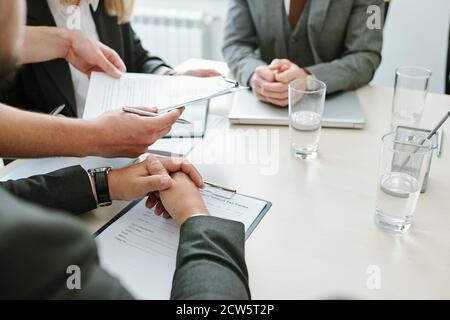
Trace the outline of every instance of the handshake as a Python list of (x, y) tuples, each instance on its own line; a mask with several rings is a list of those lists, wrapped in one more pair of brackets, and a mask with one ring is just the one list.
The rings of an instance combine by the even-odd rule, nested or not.
[(111, 171), (108, 176), (108, 183), (111, 200), (131, 201), (143, 198), (148, 196), (146, 206), (149, 208), (155, 208), (155, 214), (159, 216), (163, 216), (168, 219), (173, 218), (176, 223), (180, 226), (187, 220), (194, 215), (208, 215), (208, 211), (202, 198), (199, 189), (204, 187), (204, 183), (200, 174), (193, 165), (182, 159), (167, 158), (150, 155), (147, 159), (140, 163), (121, 169)]
[(251, 80), (251, 85), (254, 95), (261, 101), (270, 103), (277, 106), (284, 107), (288, 105), (289, 101), (289, 83), (296, 79), (304, 79), (311, 75), (309, 72), (286, 59), (276, 59), (268, 66), (263, 66), (256, 68), (255, 72)]

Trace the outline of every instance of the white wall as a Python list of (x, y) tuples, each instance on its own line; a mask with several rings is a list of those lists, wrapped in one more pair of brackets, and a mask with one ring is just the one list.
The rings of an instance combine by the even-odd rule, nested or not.
[(372, 83), (380, 85), (393, 86), (394, 82), (395, 69), (399, 66), (406, 65), (415, 65), (425, 67), (432, 70), (433, 76), (430, 86), (431, 91), (443, 93), (445, 86), (445, 76), (448, 45), (448, 40), (450, 9), (450, 0), (391, 0), (391, 6), (385, 28), (385, 35), (383, 51), (383, 61)]
[[(444, 92), (447, 46), (448, 48), (448, 36), (450, 8), (450, 0), (391, 0), (390, 16), (388, 18), (385, 29), (385, 36), (383, 52), (383, 61), (374, 79), (373, 84), (392, 86), (394, 81), (395, 68), (402, 65), (417, 65), (429, 68), (433, 71), (433, 78), (430, 85), (433, 92)], [(138, 6), (169, 8), (178, 8), (188, 10), (200, 10), (220, 19), (217, 25), (217, 36), (211, 45), (214, 59), (223, 60), (221, 53), (221, 45), (223, 38), (223, 27), (228, 5), (228, 0), (137, 0)]]
[(223, 33), (224, 23), (228, 6), (228, 0), (137, 0), (137, 7), (148, 7), (159, 8), (176, 9), (189, 10), (202, 11), (218, 19), (214, 26), (214, 33), (218, 35), (211, 44), (212, 59), (217, 60), (223, 60), (221, 52), (221, 48), (223, 37)]

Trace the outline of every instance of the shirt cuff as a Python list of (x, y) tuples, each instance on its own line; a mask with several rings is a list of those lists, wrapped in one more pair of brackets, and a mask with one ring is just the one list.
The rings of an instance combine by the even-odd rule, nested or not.
[(315, 75), (309, 72), (309, 74), (306, 78), (306, 82), (307, 90), (315, 90), (313, 89), (314, 87), (314, 81), (317, 80), (318, 80)]

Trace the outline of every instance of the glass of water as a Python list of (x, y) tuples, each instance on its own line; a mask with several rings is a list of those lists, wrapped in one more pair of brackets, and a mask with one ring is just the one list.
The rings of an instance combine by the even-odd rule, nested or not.
[(415, 210), (432, 153), (432, 143), (422, 135), (416, 135), (407, 131), (397, 132), (388, 134), (383, 137), (383, 147), (379, 171), (376, 201), (376, 208), (375, 221), (378, 227), (384, 230), (396, 233), (402, 233), (407, 231), (411, 225), (411, 219)]
[(432, 74), (430, 70), (421, 67), (407, 66), (397, 68), (396, 72), (393, 104), (392, 113), (391, 130), (394, 131), (397, 126), (419, 127), (425, 105), (429, 84)]
[(289, 116), (290, 138), (290, 144), (291, 154), (295, 157), (301, 159), (312, 159), (316, 158), (319, 144), (326, 93), (326, 84), (321, 81), (314, 79), (298, 79), (290, 83), (289, 88)]

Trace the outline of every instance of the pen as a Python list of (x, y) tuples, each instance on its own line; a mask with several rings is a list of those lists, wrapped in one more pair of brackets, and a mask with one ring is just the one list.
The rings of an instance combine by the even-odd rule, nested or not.
[(65, 108), (67, 106), (64, 104), (62, 105), (61, 105), (54, 109), (52, 111), (50, 114), (50, 115), (55, 116), (59, 115)]
[[(133, 108), (125, 107), (122, 110), (127, 113), (135, 114), (140, 116), (149, 117), (155, 117), (160, 116), (159, 114), (142, 110)], [(192, 123), (186, 120), (182, 119), (178, 119), (176, 122), (176, 123), (181, 124), (192, 124)]]
[(236, 88), (240, 86), (239, 82), (234, 80), (223, 77), (224, 81), (228, 82), (229, 83), (234, 85), (232, 86)]
[(205, 181), (204, 184), (214, 188), (220, 189), (231, 193), (235, 193), (238, 191), (236, 190), (220, 186), (219, 185), (208, 182)]
[[(440, 121), (436, 126), (424, 140), (420, 145), (420, 146), (416, 148), (416, 149), (413, 153), (417, 152), (423, 144), (424, 144), (426, 140), (430, 140), (433, 136), (437, 134), (437, 133), (441, 128), (444, 123), (450, 118), (450, 110)], [(400, 170), (398, 171), (402, 171), (405, 165), (410, 161), (411, 157), (411, 155), (410, 154), (400, 167)]]
[(437, 153), (437, 157), (439, 157), (440, 158), (442, 153), (442, 149), (443, 137), (444, 133), (442, 129), (439, 131), (438, 142)]

